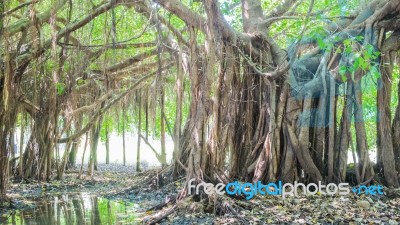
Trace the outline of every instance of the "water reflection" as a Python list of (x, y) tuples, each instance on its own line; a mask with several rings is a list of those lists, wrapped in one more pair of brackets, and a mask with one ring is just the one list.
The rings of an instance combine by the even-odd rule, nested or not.
[(125, 203), (113, 201), (107, 199), (101, 198), (84, 193), (73, 195), (62, 195), (54, 197), (50, 199), (42, 199), (35, 201), (34, 207), (24, 210), (20, 210), (10, 214), (7, 218), (0, 219), (0, 224), (25, 225), (86, 225), (100, 225), (123, 224), (135, 224), (135, 218), (133, 213), (128, 210), (129, 206)]

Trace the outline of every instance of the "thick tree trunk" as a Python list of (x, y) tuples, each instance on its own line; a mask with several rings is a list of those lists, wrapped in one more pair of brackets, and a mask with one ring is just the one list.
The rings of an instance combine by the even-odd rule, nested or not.
[[(238, 132), (234, 135), (237, 139), (234, 148), (241, 149), (238, 153), (237, 161), (234, 165), (234, 168), (241, 170), (240, 176), (252, 181), (263, 180), (275, 180), (277, 176), (278, 158), (281, 150), (277, 149), (279, 140), (275, 140), (280, 136), (276, 133), (277, 97), (281, 93), (277, 93), (276, 82), (271, 84), (261, 77), (257, 75), (252, 75), (255, 73), (254, 69), (246, 66), (244, 70), (244, 76), (243, 85), (238, 92), (243, 103), (239, 103), (239, 108), (242, 112), (239, 111), (237, 123), (241, 132)], [(260, 33), (264, 37), (268, 35), (268, 28), (261, 22), (264, 18), (261, 6), (261, 2), (256, 0), (242, 0), (242, 8), (243, 28), (245, 32), (252, 33)], [(269, 64), (273, 64), (271, 49), (263, 44), (261, 40), (254, 40), (251, 45), (261, 46), (259, 50), (263, 58), (257, 58), (251, 59)], [(244, 115), (243, 120), (239, 119), (240, 115)], [(241, 169), (244, 164), (245, 170)], [(242, 124), (244, 119), (245, 124)]]
[(1, 131), (0, 129), (0, 133), (1, 137), (5, 137), (0, 139), (0, 188), (0, 202), (4, 202), (3, 201), (6, 197), (6, 193), (7, 189), (9, 176), (8, 171), (8, 165), (9, 167), (8, 158), (8, 151), (9, 149), (6, 142), (7, 138), (4, 138), (8, 136), (4, 133), (3, 127)]
[(322, 93), (318, 100), (318, 109), (316, 113), (315, 114), (315, 118), (312, 124), (314, 134), (312, 138), (314, 145), (313, 144), (314, 152), (313, 157), (316, 161), (316, 165), (319, 170), (322, 171), (326, 171), (326, 161), (327, 161), (325, 156), (327, 151), (326, 138), (326, 121), (327, 111), (327, 96), (323, 94)]
[(209, 99), (206, 98), (204, 90), (207, 78), (204, 73), (204, 68), (201, 63), (205, 60), (197, 53), (201, 50), (197, 48), (196, 41), (196, 34), (193, 27), (189, 27), (190, 41), (191, 44), (190, 49), (190, 64), (189, 75), (192, 83), (191, 88), (191, 95), (192, 99), (190, 106), (189, 118), (187, 124), (188, 144), (182, 143), (180, 158), (182, 164), (186, 166), (186, 175), (188, 179), (196, 178), (198, 181), (203, 180), (207, 177), (211, 177), (210, 174), (206, 174), (206, 170), (208, 154), (205, 151), (206, 147), (205, 144), (205, 129), (204, 125), (205, 121), (207, 104), (204, 103)]
[(298, 101), (295, 100), (295, 98), (287, 98), (287, 102), (284, 106), (286, 111), (283, 123), (284, 127), (283, 126), (284, 132), (283, 134), (284, 138), (284, 148), (283, 152), (281, 165), (282, 165), (281, 173), (280, 177), (283, 182), (288, 183), (298, 179), (297, 170), (298, 166), (294, 148), (291, 141), (290, 134), (289, 136), (290, 128), (287, 124), (296, 124), (296, 116), (301, 112), (301, 106)]
[[(183, 103), (184, 85), (184, 76), (183, 78), (184, 72), (182, 66), (183, 62), (183, 58), (182, 60), (183, 55), (182, 46), (179, 46), (179, 51), (177, 63), (177, 76), (175, 85), (176, 95), (176, 109), (175, 114), (174, 135), (174, 144), (173, 161), (179, 160), (180, 144), (181, 140), (182, 118), (183, 113), (182, 112)], [(176, 172), (180, 170), (175, 170)], [(177, 175), (175, 172), (175, 176)]]
[[(76, 166), (76, 159), (79, 146), (81, 142), (81, 138), (76, 139), (78, 140), (73, 141), (71, 150), (70, 151), (68, 161), (67, 168), (72, 168)], [(78, 131), (82, 129), (82, 121), (83, 117), (81, 114), (77, 119), (75, 123), (75, 130)]]
[(97, 123), (93, 126), (91, 130), (90, 147), (90, 155), (88, 167), (88, 174), (89, 176), (93, 176), (94, 170), (97, 170), (96, 159), (97, 161), (97, 149), (100, 135), (100, 131), (101, 127), (102, 119), (100, 118)]
[(317, 183), (324, 180), (320, 172), (313, 161), (309, 149), (310, 145), (309, 138), (309, 132), (311, 124), (310, 125), (311, 115), (311, 109), (312, 95), (306, 95), (304, 101), (303, 108), (303, 112), (299, 120), (299, 126), (300, 131), (297, 139), (293, 129), (289, 127), (289, 134), (291, 143), (297, 158), (301, 166), (305, 173), (309, 175), (311, 180)]
[(355, 99), (354, 106), (355, 113), (354, 114), (355, 123), (356, 137), (356, 145), (357, 153), (359, 161), (359, 167), (361, 182), (365, 181), (372, 177), (374, 173), (370, 160), (368, 152), (367, 139), (364, 121), (362, 103), (362, 94), (361, 81), (362, 75), (360, 70), (355, 73), (355, 78), (353, 87)]
[(385, 179), (388, 186), (393, 187), (399, 187), (398, 175), (396, 169), (395, 158), (391, 134), (391, 113), (390, 109), (391, 91), (391, 86), (393, 66), (394, 54), (389, 52), (383, 55), (383, 66), (381, 72), (382, 77), (378, 81), (378, 95), (377, 99), (378, 115), (378, 122), (377, 126), (378, 134), (378, 148), (381, 155), (377, 157), (381, 158), (383, 166)]
[[(24, 152), (23, 161), (20, 162), (24, 164), (24, 169), (23, 173), (25, 178), (33, 178), (42, 180), (46, 180), (50, 179), (51, 174), (53, 167), (53, 152), (55, 148), (56, 140), (56, 135), (55, 118), (56, 116), (48, 111), (49, 108), (43, 107), (43, 111), (35, 114), (33, 119), (34, 123), (32, 130), (31, 135)], [(42, 104), (48, 104), (47, 100), (46, 102), (42, 102)], [(52, 113), (57, 113), (51, 109)], [(46, 107), (51, 107), (50, 105)]]
[(76, 166), (76, 160), (79, 144), (80, 141), (77, 141), (73, 143), (69, 154), (68, 159), (67, 168), (72, 168)]
[(397, 97), (398, 95), (398, 100), (396, 108), (395, 115), (393, 120), (391, 133), (392, 135), (392, 139), (394, 154), (394, 160), (396, 164), (396, 169), (399, 173), (400, 171), (400, 81), (398, 84), (398, 90)]
[[(13, 69), (14, 67), (9, 51), (9, 45), (7, 37), (0, 38), (0, 56), (1, 54), (0, 63), (0, 202), (3, 202), (6, 198), (6, 194), (9, 178), (9, 154), (14, 148), (11, 135), (16, 122), (18, 112), (15, 100), (17, 95), (17, 91), (15, 81), (13, 78), (14, 73)], [(3, 33), (3, 20), (0, 23), (0, 37)], [(4, 3), (0, 3), (0, 13), (4, 11)]]
[(340, 126), (339, 141), (339, 146), (338, 157), (339, 159), (337, 165), (337, 170), (336, 172), (340, 182), (345, 182), (347, 165), (347, 159), (349, 147), (350, 128), (351, 124), (352, 113), (353, 103), (352, 101), (353, 91), (352, 83), (347, 81), (346, 86), (347, 86), (344, 104), (344, 109), (342, 115)]
[(327, 182), (333, 182), (334, 180), (334, 173), (335, 151), (335, 139), (336, 117), (336, 93), (335, 89), (336, 87), (334, 78), (329, 73), (326, 75), (330, 76), (326, 79), (328, 80), (330, 85), (329, 92), (329, 114), (328, 129), (328, 167)]

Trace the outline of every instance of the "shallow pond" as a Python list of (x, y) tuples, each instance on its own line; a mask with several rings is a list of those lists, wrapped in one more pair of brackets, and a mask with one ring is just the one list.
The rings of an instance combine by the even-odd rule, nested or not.
[(136, 224), (134, 211), (135, 205), (129, 204), (123, 202), (110, 200), (85, 193), (81, 193), (77, 194), (61, 195), (37, 199), (34, 200), (31, 207), (21, 210), (17, 210), (8, 214), (0, 215), (0, 224), (31, 225), (81, 225), (88, 224), (92, 225), (125, 224)]

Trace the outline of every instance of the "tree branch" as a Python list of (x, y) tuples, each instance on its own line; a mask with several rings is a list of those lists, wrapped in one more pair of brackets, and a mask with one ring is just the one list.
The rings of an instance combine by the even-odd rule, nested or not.
[(145, 52), (137, 55), (133, 57), (127, 59), (120, 63), (113, 65), (109, 67), (104, 70), (105, 73), (111, 73), (125, 68), (143, 60), (150, 57), (155, 55), (156, 53), (157, 55), (157, 48), (154, 48), (149, 51), (150, 52)]
[[(64, 138), (58, 139), (58, 143), (65, 143), (71, 140), (74, 140), (78, 138), (88, 131), (95, 123), (99, 117), (115, 104), (128, 94), (137, 89), (137, 88), (140, 84), (156, 74), (156, 72), (153, 72), (148, 74), (141, 78), (136, 82), (128, 89), (124, 92), (119, 95), (115, 98), (111, 100), (108, 104), (106, 104), (94, 114), (86, 126), (76, 133), (68, 137)], [(169, 68), (173, 65), (172, 63), (167, 66), (162, 69), (164, 70)]]
[[(98, 7), (94, 10), (88, 15), (86, 17), (79, 21), (66, 26), (58, 32), (56, 39), (57, 41), (65, 35), (78, 29), (82, 27), (94, 19), (98, 16), (112, 8), (116, 4), (112, 2), (114, 1), (110, 1)], [(40, 48), (28, 53), (20, 55), (17, 58), (18, 65), (21, 65), (41, 55), (51, 46), (52, 40), (53, 39), (49, 39), (42, 45), (44, 46)]]
[(179, 1), (175, 0), (155, 0), (153, 1), (159, 4), (172, 13), (176, 15), (188, 24), (195, 27), (195, 28), (200, 30), (204, 32), (206, 32), (205, 28), (206, 24), (206, 20), (200, 15), (196, 13), (195, 13), (186, 6)]
[(264, 76), (269, 80), (274, 80), (285, 74), (290, 68), (290, 64), (288, 62), (283, 68), (279, 68), (279, 67), (275, 70), (271, 72), (263, 72), (255, 66), (255, 64), (241, 51), (238, 47), (237, 49), (239, 53), (245, 60), (248, 65), (259, 75)]
[(31, 4), (32, 4), (32, 1), (28, 1), (28, 2), (23, 3), (16, 7), (3, 13), (0, 17), (2, 18), (9, 15), (14, 12), (22, 8)]
[[(29, 17), (25, 17), (21, 19), (20, 19), (11, 25), (7, 27), (4, 28), (4, 33), (8, 34), (7, 35), (7, 36), (11, 36), (27, 28), (31, 25), (32, 21)], [(50, 19), (51, 15), (52, 12), (60, 10), (65, 4), (68, 0), (57, 0), (48, 10), (44, 12), (37, 15), (37, 21), (41, 24)]]
[(274, 17), (279, 17), (285, 14), (297, 1), (298, 0), (284, 0), (281, 4), (271, 11), (266, 17), (268, 19)]
[(155, 155), (157, 159), (157, 161), (158, 159), (160, 163), (162, 160), (161, 161), (161, 156), (155, 149), (142, 134), (139, 134), (140, 136), (147, 145), (148, 145)]

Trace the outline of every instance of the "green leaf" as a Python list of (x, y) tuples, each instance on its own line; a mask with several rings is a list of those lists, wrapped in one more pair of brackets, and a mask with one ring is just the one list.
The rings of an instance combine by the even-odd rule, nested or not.
[(341, 77), (342, 81), (345, 82), (347, 81), (347, 77), (344, 73)]
[(381, 54), (382, 53), (378, 51), (374, 51), (373, 55), (375, 58), (374, 59), (380, 56)]
[(364, 37), (360, 35), (355, 38), (357, 41), (361, 41), (365, 38)]
[(346, 48), (345, 46), (345, 53), (349, 54), (350, 52), (351, 54), (352, 50), (351, 46), (347, 46)]
[(324, 49), (326, 45), (321, 37), (317, 37), (317, 43), (319, 47), (319, 48)]
[(378, 79), (382, 76), (381, 75), (376, 66), (372, 66), (374, 67), (371, 67), (370, 71), (371, 75), (376, 79)]
[(369, 55), (372, 55), (375, 51), (374, 45), (373, 47), (371, 44), (369, 44), (366, 46), (367, 52)]
[(78, 79), (80, 80), (77, 80), (77, 84), (79, 85), (83, 85), (85, 82), (86, 81), (82, 79)]
[(56, 87), (58, 95), (62, 95), (64, 93), (65, 89), (65, 84), (63, 83), (58, 82), (56, 85)]
[(360, 60), (358, 60), (362, 57), (357, 57), (353, 65), (354, 71), (358, 69), (359, 68)]
[(364, 59), (363, 57), (360, 57), (356, 58), (354, 65), (355, 69), (356, 70), (360, 68), (364, 69), (364, 70), (366, 69), (368, 65)]
[(339, 74), (343, 76), (346, 72), (347, 70), (346, 66), (340, 66), (339, 70)]
[(361, 59), (363, 60), (360, 61), (360, 65), (363, 70), (366, 70), (369, 66), (369, 65), (366, 60), (365, 61), (362, 57)]
[(351, 42), (351, 39), (345, 39), (343, 42), (344, 45), (346, 46), (350, 46)]

